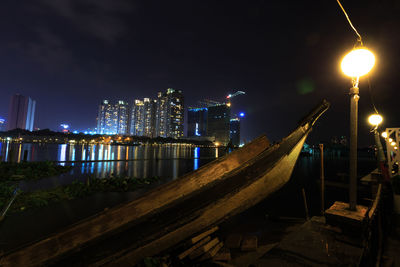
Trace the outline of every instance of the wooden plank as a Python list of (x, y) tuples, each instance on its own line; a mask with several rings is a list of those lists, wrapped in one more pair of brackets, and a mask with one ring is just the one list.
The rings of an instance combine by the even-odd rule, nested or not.
[(201, 240), (205, 237), (217, 231), (219, 228), (220, 227), (216, 226), (212, 228), (192, 238), (187, 242), (190, 244), (194, 244)]
[(214, 246), (214, 247), (204, 254), (200, 260), (201, 261), (207, 260), (210, 259), (215, 256), (218, 252), (223, 246), (223, 242), (219, 242), (218, 244)]
[(231, 259), (231, 255), (230, 251), (227, 247), (223, 247), (213, 258), (214, 261), (230, 261)]
[(211, 240), (211, 238), (212, 237), (208, 236), (190, 248), (178, 255), (178, 259), (181, 260), (188, 256), (191, 253), (196, 249), (198, 248), (207, 242)]
[(240, 234), (229, 234), (225, 241), (225, 246), (228, 248), (240, 248), (241, 243), (242, 239), (242, 235)]
[(257, 249), (258, 245), (258, 240), (257, 236), (248, 236), (244, 238), (243, 239), (241, 247), (241, 250), (244, 251), (252, 251)]
[(219, 243), (219, 239), (217, 238), (215, 238), (211, 240), (211, 241), (204, 245), (198, 248), (189, 255), (190, 259), (194, 259), (202, 255), (208, 251), (212, 248), (217, 244)]

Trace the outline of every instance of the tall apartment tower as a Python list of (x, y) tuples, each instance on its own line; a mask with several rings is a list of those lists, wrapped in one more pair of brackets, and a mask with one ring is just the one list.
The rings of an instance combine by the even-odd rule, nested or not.
[(156, 101), (149, 98), (144, 98), (143, 101), (139, 100), (135, 100), (131, 113), (130, 130), (129, 134), (139, 136), (155, 137), (155, 131)]
[(148, 98), (144, 98), (143, 102), (144, 104), (144, 112), (143, 110), (144, 115), (143, 122), (144, 123), (143, 128), (143, 135), (151, 138), (155, 137), (155, 126), (156, 108), (156, 104), (157, 102)]
[(208, 107), (207, 122), (207, 136), (215, 136), (215, 141), (220, 143), (224, 145), (228, 144), (230, 139), (230, 105), (226, 104), (220, 104)]
[(115, 106), (114, 108), (116, 109), (117, 113), (117, 133), (123, 135), (124, 135), (128, 134), (128, 130), (129, 106), (127, 102), (123, 101), (120, 100)]
[(113, 105), (107, 100), (103, 100), (103, 101), (99, 106), (97, 122), (97, 127), (99, 135), (100, 134), (114, 134), (115, 129), (114, 128), (114, 123), (115, 123), (113, 119), (114, 114), (113, 113)]
[(14, 94), (11, 98), (9, 109), (8, 118), (8, 125), (7, 129), (10, 130), (17, 129), (17, 128), (26, 130), (33, 131), (34, 123), (35, 110), (36, 106), (36, 101), (30, 98), (19, 94)]
[(121, 101), (113, 105), (108, 100), (104, 100), (99, 106), (98, 116), (97, 121), (97, 128), (99, 134), (107, 134), (111, 135), (118, 134), (127, 134), (128, 124), (128, 114), (129, 110), (128, 107), (128, 103)]
[(184, 99), (182, 91), (170, 88), (169, 87), (165, 93), (159, 92), (157, 101), (156, 124), (156, 136), (177, 138), (183, 137), (183, 133), (184, 111)]
[(156, 136), (163, 137), (167, 137), (167, 117), (168, 115), (167, 110), (168, 112), (167, 105), (167, 101), (168, 101), (164, 94), (162, 92), (158, 92), (157, 98), (156, 111)]
[(144, 101), (139, 100), (135, 100), (131, 111), (130, 131), (130, 135), (141, 136), (143, 136), (144, 130)]

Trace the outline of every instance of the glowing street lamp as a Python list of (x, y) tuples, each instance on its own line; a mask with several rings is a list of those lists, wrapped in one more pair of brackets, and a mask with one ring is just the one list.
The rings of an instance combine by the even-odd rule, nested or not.
[(388, 136), (388, 133), (386, 132), (382, 132), (382, 134), (381, 134), (384, 139), (385, 137), (385, 140)]
[(373, 114), (368, 117), (368, 122), (373, 126), (377, 127), (382, 123), (383, 119), (381, 115), (377, 114)]
[(342, 59), (341, 66), (343, 73), (351, 77), (360, 77), (368, 73), (373, 67), (375, 63), (375, 57), (373, 53), (367, 49), (363, 48), (355, 49), (350, 52)]
[(350, 180), (349, 187), (350, 185), (349, 198), (349, 206), (350, 210), (356, 210), (357, 188), (357, 136), (358, 114), (358, 110), (359, 90), (358, 86), (360, 77), (366, 74), (371, 70), (375, 63), (375, 56), (368, 50), (362, 47), (360, 48), (354, 49), (343, 58), (341, 64), (341, 68), (344, 74), (351, 77), (354, 85), (350, 89), (350, 165)]

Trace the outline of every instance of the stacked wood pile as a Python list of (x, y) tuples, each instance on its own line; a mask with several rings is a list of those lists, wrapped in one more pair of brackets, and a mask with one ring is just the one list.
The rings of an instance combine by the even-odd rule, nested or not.
[(182, 261), (182, 260), (195, 261), (203, 261), (212, 259), (219, 251), (223, 246), (223, 242), (217, 237), (212, 236), (218, 229), (218, 225), (204, 232), (193, 237), (186, 242), (184, 246), (186, 249), (178, 255), (178, 259)]
[(239, 234), (230, 234), (223, 243), (217, 236), (218, 225), (208, 230), (191, 238), (183, 245), (183, 249), (177, 257), (178, 260), (182, 262), (189, 263), (201, 262), (209, 260), (217, 262), (227, 262), (231, 261), (231, 250), (244, 252), (257, 250), (258, 240), (256, 236), (243, 236)]

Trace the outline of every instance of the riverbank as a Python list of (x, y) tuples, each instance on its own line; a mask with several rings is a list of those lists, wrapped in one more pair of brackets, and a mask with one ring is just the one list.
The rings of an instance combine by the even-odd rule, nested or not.
[(49, 161), (44, 161), (42, 162), (23, 162), (19, 163), (11, 162), (0, 162), (0, 182), (6, 182), (4, 181), (14, 182), (24, 180), (36, 180), (61, 174), (67, 172), (73, 168), (69, 166), (61, 166)]
[(88, 177), (85, 183), (76, 180), (69, 185), (61, 186), (45, 190), (39, 190), (31, 192), (21, 192), (16, 199), (8, 212), (12, 213), (40, 207), (46, 206), (52, 203), (75, 199), (86, 197), (97, 193), (114, 192), (127, 192), (134, 191), (140, 188), (144, 185), (150, 184), (159, 180), (159, 177), (145, 178), (144, 179), (125, 177), (116, 177), (103, 179)]

